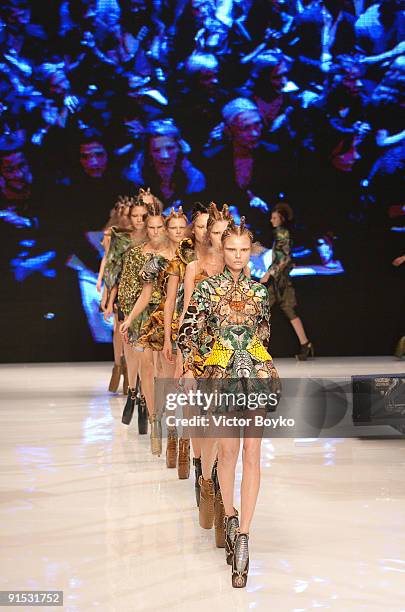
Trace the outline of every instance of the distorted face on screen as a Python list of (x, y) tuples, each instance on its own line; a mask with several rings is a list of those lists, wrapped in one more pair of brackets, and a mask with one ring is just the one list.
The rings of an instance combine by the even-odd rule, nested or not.
[(231, 234), (230, 236), (225, 239), (223, 243), (224, 262), (230, 271), (239, 272), (247, 266), (251, 255), (251, 242), (250, 237), (246, 234), (240, 236)]
[(239, 113), (232, 123), (230, 127), (231, 134), (234, 146), (250, 150), (256, 148), (260, 141), (262, 130), (262, 121), (259, 113), (254, 110), (246, 110), (246, 111)]
[(64, 97), (70, 90), (70, 82), (65, 74), (62, 70), (58, 70), (50, 77), (49, 82), (49, 93), (55, 96), (60, 96)]
[(288, 82), (288, 71), (287, 64), (283, 61), (276, 66), (274, 68), (271, 73), (270, 77), (270, 81), (273, 89), (275, 93), (280, 94), (282, 93), (284, 89)]
[(107, 169), (108, 159), (107, 151), (101, 143), (95, 142), (83, 144), (80, 147), (80, 163), (85, 174), (92, 178), (101, 178)]
[(207, 91), (211, 93), (214, 92), (218, 85), (218, 69), (213, 69), (205, 68), (200, 71), (198, 77), (198, 82), (201, 88), (202, 89)]
[(283, 219), (279, 212), (274, 211), (271, 215), (271, 224), (275, 229), (283, 224)]
[(196, 242), (200, 244), (204, 243), (206, 239), (207, 229), (208, 213), (200, 213), (194, 222), (193, 227), (194, 236)]
[(150, 153), (155, 170), (159, 176), (170, 176), (174, 171), (180, 150), (179, 144), (174, 138), (167, 136), (158, 136), (152, 138), (150, 142)]
[(361, 157), (357, 147), (358, 145), (358, 139), (355, 137), (348, 141), (342, 140), (332, 152), (331, 161), (333, 166), (338, 170), (342, 172), (351, 172), (355, 164)]
[(361, 79), (361, 73), (360, 68), (354, 67), (346, 72), (342, 79), (342, 84), (350, 95), (354, 96), (358, 96), (361, 91), (363, 87), (363, 83)]
[(32, 182), (32, 174), (27, 160), (23, 152), (13, 152), (0, 157), (0, 185), (4, 190), (10, 194), (20, 195), (24, 193), (29, 189)]

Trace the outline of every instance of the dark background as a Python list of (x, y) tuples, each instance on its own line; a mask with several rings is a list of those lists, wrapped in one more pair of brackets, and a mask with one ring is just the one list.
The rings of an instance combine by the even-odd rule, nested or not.
[[(299, 312), (317, 355), (390, 355), (404, 330), (405, 296), (405, 265), (393, 267), (393, 258), (405, 254), (404, 233), (404, 140), (401, 136), (404, 106), (405, 58), (397, 48), (404, 36), (404, 8), (402, 0), (380, 2), (263, 0), (230, 3), (226, 15), (220, 2), (193, 0), (70, 0), (47, 3), (23, 0), (4, 0), (0, 10), (0, 146), (1, 362), (111, 360), (113, 346), (88, 323), (78, 280), (78, 269), (95, 276), (100, 261), (99, 236), (119, 195), (135, 195), (140, 187), (150, 187), (166, 206), (181, 205), (190, 213), (194, 201), (228, 203), (246, 215), (261, 242), (270, 248), (272, 240), (269, 218), (272, 207), (282, 199), (295, 208), (294, 249), (295, 266), (321, 265), (317, 242), (327, 237), (335, 259), (342, 263), (344, 273), (294, 277)], [(252, 152), (255, 167), (249, 186), (240, 189), (233, 173), (233, 151), (242, 133), (223, 125), (222, 110), (227, 103), (241, 97), (254, 103), (262, 125)], [(296, 337), (288, 321), (276, 307), (272, 314), (271, 354), (286, 358), (298, 350)], [(175, 148), (171, 193), (163, 191), (151, 145), (158, 136), (166, 136)], [(335, 24), (326, 56), (321, 37), (329, 24)], [(83, 154), (95, 145), (99, 158), (87, 163)], [(252, 195), (262, 199), (265, 209), (251, 208)]]

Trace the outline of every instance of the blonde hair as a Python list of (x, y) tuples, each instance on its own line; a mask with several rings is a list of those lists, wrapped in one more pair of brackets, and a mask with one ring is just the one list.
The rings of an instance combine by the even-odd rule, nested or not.
[(207, 223), (207, 234), (209, 234), (213, 226), (217, 222), (222, 221), (226, 221), (229, 223), (233, 221), (233, 217), (229, 210), (228, 204), (224, 204), (221, 211), (217, 207), (216, 203), (212, 202), (209, 204), (208, 211), (209, 217)]
[[(163, 209), (163, 205), (161, 201), (155, 196), (151, 192), (150, 188), (147, 188), (147, 191), (140, 187), (138, 194), (136, 198), (137, 204), (135, 205), (141, 206), (145, 206), (148, 210), (148, 215), (153, 216), (158, 216), (162, 215)], [(153, 198), (152, 203), (148, 203), (144, 202), (145, 195)], [(149, 210), (154, 211), (149, 214)]]
[(253, 235), (250, 231), (246, 226), (246, 220), (243, 215), (240, 220), (240, 224), (236, 226), (234, 219), (232, 218), (227, 227), (222, 235), (221, 240), (223, 244), (226, 239), (232, 236), (236, 236), (240, 237), (243, 236), (247, 236), (253, 245)]
[(168, 226), (169, 222), (173, 219), (182, 219), (186, 221), (186, 223), (188, 222), (187, 218), (183, 211), (182, 206), (180, 206), (176, 211), (174, 207), (171, 208), (169, 215), (165, 218), (164, 222), (166, 227)]

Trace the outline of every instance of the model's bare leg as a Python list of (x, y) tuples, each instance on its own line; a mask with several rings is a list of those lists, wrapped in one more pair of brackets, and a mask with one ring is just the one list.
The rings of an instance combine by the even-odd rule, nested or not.
[(150, 348), (146, 348), (140, 353), (141, 367), (141, 377), (142, 391), (146, 401), (148, 412), (150, 419), (155, 414), (154, 393), (154, 386), (155, 368), (153, 352)]
[(202, 473), (204, 480), (212, 479), (212, 472), (215, 461), (217, 457), (218, 451), (218, 447), (216, 438), (210, 437), (205, 438), (201, 438), (201, 461)]
[(129, 387), (134, 388), (136, 384), (136, 380), (139, 372), (140, 366), (140, 353), (134, 349), (131, 345), (124, 343), (124, 353), (127, 366)]
[(296, 334), (297, 335), (301, 345), (306, 344), (308, 341), (301, 319), (298, 317), (295, 318), (289, 321), (293, 327)]
[(222, 438), (218, 439), (218, 475), (225, 512), (226, 516), (232, 516), (234, 513), (234, 495), (235, 471), (239, 453), (240, 443), (240, 437), (236, 437)]
[(254, 438), (245, 438), (243, 444), (242, 456), (243, 466), (241, 489), (241, 510), (240, 529), (241, 533), (249, 533), (250, 526), (254, 513), (260, 485), (260, 465), (261, 443), (262, 439)]
[(119, 324), (118, 317), (117, 313), (114, 313), (114, 324), (113, 337), (113, 341), (114, 361), (116, 365), (121, 365), (121, 359), (123, 352), (123, 341), (121, 333), (119, 331)]

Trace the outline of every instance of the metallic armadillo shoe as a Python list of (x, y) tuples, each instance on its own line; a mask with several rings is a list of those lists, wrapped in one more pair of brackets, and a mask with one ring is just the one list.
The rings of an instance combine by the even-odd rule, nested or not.
[(235, 588), (243, 588), (246, 586), (248, 574), (249, 564), (248, 534), (238, 533), (235, 543), (232, 564), (232, 586)]
[(178, 462), (178, 479), (188, 479), (190, 474), (190, 439), (181, 438), (179, 439)]
[(237, 511), (235, 511), (235, 515), (231, 516), (224, 516), (225, 548), (226, 560), (228, 565), (232, 564), (233, 555), (236, 536), (238, 532), (239, 526), (239, 520), (237, 515)]

